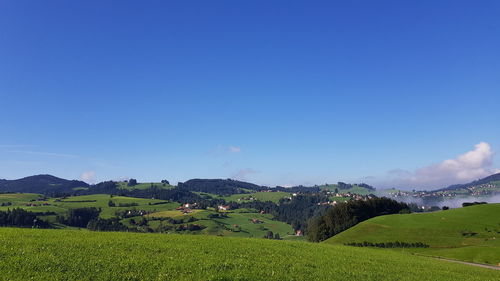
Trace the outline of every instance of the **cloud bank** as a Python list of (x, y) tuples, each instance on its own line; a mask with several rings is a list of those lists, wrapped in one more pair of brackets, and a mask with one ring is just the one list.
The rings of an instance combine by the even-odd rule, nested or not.
[(441, 162), (424, 167), (412, 172), (404, 170), (393, 170), (388, 172), (388, 180), (379, 184), (385, 187), (413, 188), (418, 189), (433, 189), (446, 187), (453, 184), (465, 183), (488, 176), (499, 171), (498, 169), (493, 169), (493, 157), (494, 153), (488, 143), (484, 142), (477, 143), (474, 149), (463, 154), (453, 159), (448, 159)]

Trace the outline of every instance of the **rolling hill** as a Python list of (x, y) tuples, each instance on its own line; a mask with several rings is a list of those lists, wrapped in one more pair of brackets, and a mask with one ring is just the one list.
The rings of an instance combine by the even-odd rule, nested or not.
[(0, 180), (0, 192), (8, 192), (31, 193), (51, 194), (58, 193), (73, 192), (75, 188), (84, 188), (90, 186), (88, 184), (82, 181), (72, 180), (68, 180), (60, 178), (50, 175), (36, 175), (14, 180)]
[(457, 259), (472, 262), (498, 265), (500, 261), (500, 204), (486, 204), (429, 213), (400, 214), (375, 217), (357, 225), (328, 239), (323, 243), (336, 244), (342, 244), (354, 242), (361, 243), (365, 241), (374, 243), (401, 242), (419, 242), (429, 245), (427, 249), (418, 248), (404, 250), (424, 254)]
[(301, 242), (182, 235), (173, 235), (103, 232), (91, 232), (71, 230), (55, 230), (0, 228), (0, 255), (2, 259), (0, 266), (0, 275), (7, 280), (200, 280), (416, 280), (420, 281), (427, 280), (453, 281), (460, 280), (498, 280), (500, 275), (499, 271), (446, 262), (397, 252), (371, 249)]
[(500, 173), (496, 173), (487, 177), (468, 183), (464, 184), (458, 184), (449, 186), (445, 188), (436, 190), (437, 191), (444, 191), (462, 189), (473, 186), (477, 186), (485, 184), (500, 182)]

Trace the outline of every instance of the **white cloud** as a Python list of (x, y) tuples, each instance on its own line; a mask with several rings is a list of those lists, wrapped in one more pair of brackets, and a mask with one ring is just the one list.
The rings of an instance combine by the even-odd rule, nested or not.
[(476, 145), (474, 149), (452, 159), (448, 159), (436, 164), (421, 168), (413, 172), (402, 170), (395, 170), (389, 171), (388, 175), (390, 179), (379, 184), (386, 187), (417, 188), (415, 189), (428, 188), (434, 189), (446, 187), (453, 184), (465, 183), (494, 174), (499, 169), (493, 169), (493, 157), (494, 153), (487, 142), (481, 142)]
[(207, 152), (207, 155), (218, 157), (227, 156), (228, 154), (232, 154), (241, 152), (241, 147), (237, 146), (226, 146), (218, 145), (217, 147)]
[(229, 146), (228, 150), (230, 151), (228, 152), (237, 153), (241, 151), (241, 148), (237, 146)]
[(93, 171), (84, 171), (80, 177), (81, 179), (82, 180), (88, 183), (92, 184), (96, 182), (95, 176), (95, 172)]
[(247, 169), (242, 169), (232, 174), (231, 178), (233, 178), (239, 180), (245, 181), (249, 175), (255, 174), (259, 173), (259, 172), (255, 170), (250, 168), (245, 168)]

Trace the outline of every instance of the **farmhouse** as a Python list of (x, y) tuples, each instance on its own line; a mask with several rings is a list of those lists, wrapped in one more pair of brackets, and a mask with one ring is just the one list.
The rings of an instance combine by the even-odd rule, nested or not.
[(218, 208), (220, 210), (226, 210), (224, 211), (230, 210), (230, 206), (228, 205), (219, 205)]

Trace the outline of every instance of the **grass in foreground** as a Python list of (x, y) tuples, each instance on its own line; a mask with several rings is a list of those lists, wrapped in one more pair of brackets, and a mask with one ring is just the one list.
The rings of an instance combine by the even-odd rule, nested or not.
[(500, 272), (492, 270), (457, 264), (391, 251), (299, 242), (274, 241), (262, 239), (227, 238), (202, 236), (122, 233), (106, 233), (66, 230), (51, 230), (0, 228), (0, 279), (13, 280), (214, 280), (420, 280), (499, 280)]

